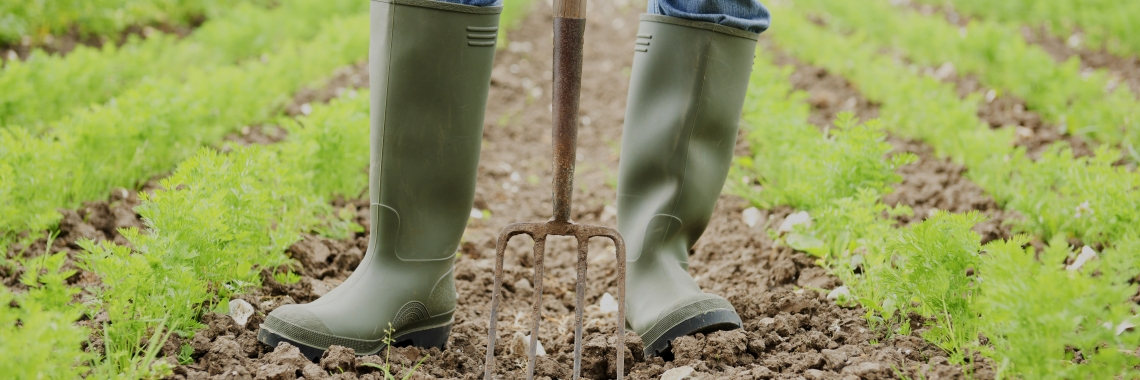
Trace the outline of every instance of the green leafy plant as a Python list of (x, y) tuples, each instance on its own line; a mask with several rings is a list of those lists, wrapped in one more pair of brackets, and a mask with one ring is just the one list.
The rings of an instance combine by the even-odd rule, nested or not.
[(915, 64), (936, 67), (950, 63), (957, 75), (972, 75), (988, 86), (1020, 97), (1047, 122), (1060, 125), (1069, 133), (1103, 143), (1136, 146), (1140, 141), (1140, 102), (1126, 86), (1115, 86), (1116, 80), (1103, 70), (1082, 70), (1078, 57), (1059, 64), (1043, 48), (1026, 42), (1021, 34), (1020, 25), (1010, 25), (974, 19), (964, 27), (947, 23), (941, 15), (924, 15), (891, 5), (887, 0), (853, 2), (841, 0), (807, 0), (794, 2), (795, 7), (818, 15), (825, 20), (828, 29), (843, 33), (855, 31), (871, 42), (898, 52)]
[[(390, 357), (391, 346), (394, 342), (392, 339), (392, 332), (391, 323), (389, 323), (389, 327), (385, 330), (387, 334), (384, 340), (386, 346), (385, 351), (385, 359), (384, 364), (382, 364), (367, 362), (359, 364), (362, 366), (378, 369), (386, 380), (396, 380), (395, 376), (392, 372)], [(415, 372), (431, 355), (426, 355), (418, 361), (400, 380), (405, 380), (410, 379)]]
[[(120, 46), (109, 42), (99, 49), (81, 45), (64, 55), (35, 51), (25, 60), (10, 60), (0, 71), (0, 124), (1, 128), (25, 128), (37, 135), (53, 127), (68, 115), (95, 104), (102, 104), (146, 80), (169, 79), (175, 84), (183, 80), (188, 69), (202, 70), (209, 67), (235, 65), (239, 60), (270, 53), (282, 46), (310, 39), (320, 31), (324, 22), (335, 17), (365, 12), (368, 3), (351, 0), (282, 0), (273, 10), (248, 2), (237, 2), (183, 38), (170, 34), (155, 33), (144, 40), (133, 36)], [(26, 4), (33, 7), (34, 2), (8, 2), (4, 4)], [(60, 1), (45, 1), (57, 5), (65, 5)], [(75, 4), (67, 3), (67, 8), (74, 8)]]
[(1140, 54), (1140, 41), (1131, 37), (1140, 33), (1140, 25), (1136, 21), (1135, 15), (1140, 14), (1140, 4), (1133, 2), (1123, 2), (1111, 0), (1086, 0), (1078, 1), (1056, 0), (1011, 0), (996, 2), (981, 0), (916, 0), (921, 3), (940, 5), (952, 5), (954, 9), (974, 17), (989, 19), (1014, 25), (1047, 26), (1051, 32), (1060, 38), (1068, 40), (1076, 33), (1080, 43), (1094, 50), (1104, 48), (1118, 55), (1125, 56)]
[(0, 354), (6, 358), (0, 362), (0, 371), (5, 377), (17, 379), (70, 379), (82, 377), (88, 370), (88, 362), (94, 359), (93, 355), (84, 351), (81, 344), (88, 339), (89, 329), (74, 324), (84, 313), (84, 307), (75, 303), (72, 298), (80, 291), (67, 285), (66, 279), (75, 274), (75, 270), (63, 270), (68, 256), (63, 253), (45, 254), (15, 263), (26, 270), (19, 281), (27, 287), (26, 291), (14, 292), (5, 287), (0, 287)]
[[(1134, 274), (1140, 273), (1140, 260), (1133, 253), (1140, 249), (1140, 239), (1128, 229), (1115, 230), (1112, 246), (1080, 269), (1065, 269), (1065, 261), (1073, 258), (1064, 233), (1057, 233), (1043, 252), (1034, 249), (1025, 235), (983, 245), (972, 227), (983, 219), (977, 212), (962, 214), (937, 213), (917, 224), (904, 228), (895, 228), (891, 215), (908, 210), (893, 209), (880, 203), (882, 192), (897, 178), (865, 174), (854, 180), (814, 180), (819, 183), (876, 183), (884, 186), (855, 186), (854, 193), (844, 186), (819, 188), (820, 199), (799, 201), (798, 208), (811, 213), (811, 224), (799, 224), (788, 234), (771, 233), (778, 239), (803, 249), (821, 258), (819, 262), (843, 279), (853, 298), (868, 309), (867, 318), (872, 327), (904, 334), (911, 333), (907, 319), (911, 313), (934, 319), (922, 332), (924, 337), (948, 350), (956, 362), (965, 362), (976, 351), (995, 359), (1001, 377), (1135, 378), (1139, 359), (1134, 353), (1140, 335), (1127, 329), (1136, 322)], [(870, 64), (851, 64), (852, 57), (877, 61), (860, 53), (822, 61), (870, 86), (872, 95), (894, 89), (903, 95), (881, 97), (884, 118), (904, 125), (889, 124), (892, 131), (921, 132), (917, 120), (926, 120), (930, 136), (943, 138), (932, 142), (940, 151), (969, 163), (1002, 160), (1015, 163), (1002, 172), (976, 168), (987, 175), (1006, 174), (1004, 191), (1022, 191), (1033, 197), (1073, 198), (1066, 192), (1082, 191), (1116, 197), (1116, 205), (1129, 196), (1120, 192), (1135, 185), (1125, 180), (1111, 191), (1090, 189), (1095, 181), (1132, 174), (1096, 169), (1105, 158), (1059, 160), (1063, 155), (1049, 153), (1035, 164), (999, 142), (985, 141), (1001, 135), (986, 128), (980, 133), (970, 128), (978, 124), (951, 92), (943, 92), (939, 84), (899, 73), (898, 67), (865, 68)], [(776, 67), (759, 55), (745, 107), (750, 132), (763, 131), (750, 138), (755, 154), (768, 157), (763, 166), (789, 166), (781, 169), (762, 168), (761, 161), (738, 158), (729, 189), (765, 208), (795, 198), (764, 195), (785, 193), (783, 186), (796, 186), (794, 179), (778, 181), (762, 178), (773, 173), (805, 171), (832, 165), (839, 167), (858, 156), (871, 161), (876, 155), (819, 153), (827, 145), (801, 129), (804, 122), (787, 119), (798, 115), (806, 121), (805, 106), (787, 103), (804, 100), (786, 85), (788, 70)], [(803, 20), (785, 16), (783, 25), (799, 42), (783, 41), (789, 45), (801, 44), (834, 54), (852, 51), (828, 43), (842, 39), (817, 33)], [(1043, 189), (1028, 188), (1019, 178), (1054, 173), (1059, 165), (1071, 170), (1046, 179), (1065, 178), (1074, 184), (1058, 187), (1054, 181)], [(994, 157), (964, 149), (971, 143), (996, 145), (1011, 156)], [(1088, 182), (1076, 181), (1078, 168), (1093, 168)], [(975, 122), (961, 126), (940, 122), (940, 116)], [(865, 166), (890, 171), (889, 158), (879, 154), (882, 164)], [(866, 150), (876, 150), (875, 138), (859, 139)], [(894, 82), (878, 86), (870, 78), (884, 80), (890, 71)], [(1086, 205), (1083, 213), (1110, 218)], [(805, 154), (789, 154), (786, 147), (801, 147)], [(1043, 205), (1044, 209), (1059, 213), (1064, 209)], [(1112, 154), (1098, 152), (1097, 157), (1108, 157)], [(919, 98), (910, 103), (901, 97)], [(838, 149), (855, 153), (859, 149)], [(915, 107), (911, 113), (903, 105)]]
[(188, 71), (184, 82), (170, 78), (148, 81), (120, 95), (115, 102), (74, 114), (41, 137), (19, 128), (0, 130), (0, 226), (0, 232), (8, 238), (21, 231), (41, 231), (54, 225), (60, 217), (56, 209), (77, 207), (82, 201), (104, 197), (112, 187), (133, 187), (156, 175), (166, 172), (193, 154), (202, 144), (216, 141), (239, 126), (269, 119), (278, 112), (287, 95), (308, 84), (318, 82), (334, 69), (363, 58), (367, 54), (368, 16), (364, 14), (326, 22), (318, 36), (302, 44), (286, 44), (262, 61), (251, 61), (238, 66)]
[[(122, 31), (131, 26), (161, 23), (177, 26), (188, 26), (198, 17), (214, 17), (232, 7), (235, 2), (218, 0), (90, 0), (79, 3), (59, 0), (43, 0), (34, 2), (8, 1), (0, 3), (0, 42), (12, 43), (26, 37), (38, 43), (49, 36), (63, 34), (74, 28), (81, 37), (111, 35)], [(264, 4), (268, 1), (257, 1)]]

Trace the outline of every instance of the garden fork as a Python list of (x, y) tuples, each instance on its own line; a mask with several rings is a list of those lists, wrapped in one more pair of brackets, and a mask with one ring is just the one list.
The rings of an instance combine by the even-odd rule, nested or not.
[(494, 285), (492, 297), (485, 369), (485, 380), (492, 379), (496, 338), (496, 325), (503, 274), (503, 263), (507, 244), (514, 235), (527, 234), (534, 240), (534, 292), (532, 310), (532, 326), (528, 351), (527, 379), (533, 379), (536, 362), (536, 352), (541, 314), (543, 267), (546, 238), (551, 235), (575, 237), (578, 245), (575, 316), (573, 379), (579, 379), (581, 368), (583, 318), (585, 286), (587, 268), (588, 242), (591, 237), (603, 237), (611, 239), (615, 245), (618, 270), (617, 360), (616, 365), (618, 380), (623, 378), (625, 339), (625, 282), (626, 266), (624, 241), (616, 230), (599, 226), (579, 224), (570, 221), (571, 199), (576, 150), (576, 142), (581, 79), (586, 0), (556, 0), (554, 6), (553, 128), (553, 219), (546, 222), (510, 224), (502, 230), (497, 241)]

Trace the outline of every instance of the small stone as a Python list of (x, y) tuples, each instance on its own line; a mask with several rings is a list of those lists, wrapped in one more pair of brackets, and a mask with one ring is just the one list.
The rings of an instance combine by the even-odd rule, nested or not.
[(619, 306), (618, 302), (616, 300), (609, 292), (604, 293), (599, 302), (600, 311), (604, 313), (614, 313), (618, 312)]
[(1066, 270), (1073, 271), (1079, 270), (1084, 265), (1089, 261), (1097, 258), (1097, 252), (1090, 247), (1086, 245), (1082, 249), (1081, 253), (1077, 257), (1072, 264), (1066, 266)]
[(470, 218), (479, 220), (483, 219), (484, 215), (482, 211), (477, 208), (473, 208), (470, 213)]
[(754, 227), (758, 223), (761, 218), (761, 212), (755, 207), (750, 207), (742, 211), (742, 216), (744, 223), (750, 227)]
[(523, 296), (527, 296), (533, 293), (533, 288), (530, 282), (525, 278), (521, 278), (514, 283), (514, 288), (516, 293), (518, 293)]
[(664, 372), (662, 375), (661, 380), (679, 380), (687, 378), (694, 372), (694, 368), (690, 366), (683, 366), (674, 368)]
[(249, 319), (253, 314), (255, 310), (253, 306), (245, 300), (239, 299), (233, 299), (229, 301), (229, 311), (228, 315), (240, 326), (244, 328)]
[(849, 289), (845, 286), (839, 286), (829, 292), (826, 298), (832, 301), (844, 301), (850, 299), (851, 295)]
[(791, 232), (795, 226), (803, 224), (806, 228), (811, 226), (811, 216), (805, 211), (801, 211), (789, 215), (781, 224), (778, 229), (778, 233), (784, 233)]
[[(545, 356), (546, 352), (542, 344), (541, 340), (536, 339), (536, 356)], [(525, 347), (529, 350), (529, 346), (531, 339), (531, 335), (524, 336)]]

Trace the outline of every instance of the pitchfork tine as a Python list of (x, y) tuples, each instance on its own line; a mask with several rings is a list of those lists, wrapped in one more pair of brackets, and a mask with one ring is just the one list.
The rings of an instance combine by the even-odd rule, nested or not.
[(585, 285), (587, 270), (587, 264), (589, 236), (581, 235), (578, 238), (577, 272), (575, 294), (575, 322), (574, 345), (573, 379), (576, 380), (580, 379), (581, 366), (583, 317)]
[(614, 241), (618, 266), (618, 301), (617, 376), (619, 380), (624, 377), (625, 326), (625, 281), (626, 269), (624, 241), (616, 230), (597, 226), (576, 224), (570, 220), (578, 117), (586, 0), (556, 0), (555, 5), (554, 93), (553, 112), (555, 117), (552, 131), (553, 153), (553, 219), (547, 222), (513, 224), (506, 227), (500, 234), (497, 242), (494, 286), (491, 305), (485, 373), (485, 380), (492, 379), (494, 364), (494, 349), (497, 338), (496, 328), (504, 259), (506, 246), (512, 236), (523, 233), (529, 234), (534, 240), (534, 289), (531, 333), (528, 350), (527, 379), (533, 379), (537, 361), (538, 337), (542, 315), (543, 267), (546, 239), (548, 235), (574, 236), (578, 244), (575, 311), (573, 379), (579, 379), (581, 370), (583, 316), (586, 287), (589, 241), (590, 237), (605, 237)]
[(527, 379), (533, 379), (537, 358), (537, 346), (540, 323), (541, 319), (542, 288), (542, 281), (544, 272), (543, 263), (546, 235), (535, 236), (534, 249), (534, 300), (532, 306), (532, 327), (528, 351), (528, 360)]

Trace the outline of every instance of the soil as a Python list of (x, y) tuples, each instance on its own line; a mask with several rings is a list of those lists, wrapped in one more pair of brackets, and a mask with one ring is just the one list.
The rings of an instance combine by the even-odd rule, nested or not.
[[(241, 377), (266, 378), (379, 378), (374, 365), (390, 362), (397, 377), (406, 374), (417, 361), (424, 360), (412, 378), (478, 378), (482, 376), (496, 232), (510, 222), (546, 220), (549, 216), (550, 89), (550, 8), (540, 4), (511, 36), (516, 38), (496, 58), (474, 207), (490, 211), (491, 218), (473, 219), (465, 234), (455, 272), (460, 304), (447, 349), (392, 348), (388, 360), (381, 356), (354, 357), (352, 351), (336, 346), (316, 363), (306, 362), (296, 349), (287, 345), (272, 348), (256, 344), (254, 337), (264, 315), (281, 304), (311, 301), (343, 281), (360, 261), (367, 246), (367, 230), (345, 241), (308, 236), (289, 249), (289, 254), (303, 264), (300, 282), (283, 285), (268, 277), (264, 286), (240, 297), (258, 309), (255, 317), (243, 328), (227, 317), (208, 313), (202, 320), (212, 327), (191, 339), (194, 363), (177, 367), (175, 378)], [(700, 375), (721, 378), (894, 378), (901, 374), (931, 378), (965, 378), (962, 368), (948, 364), (945, 353), (915, 335), (901, 336), (871, 329), (865, 322), (862, 308), (844, 308), (825, 298), (826, 291), (843, 284), (804, 254), (775, 246), (763, 229), (780, 221), (793, 210), (782, 208), (764, 211), (765, 222), (749, 228), (740, 215), (749, 204), (738, 197), (722, 195), (705, 236), (692, 250), (690, 269), (705, 290), (726, 296), (737, 308), (745, 322), (745, 329), (684, 337), (675, 342), (673, 360), (644, 359), (637, 335), (627, 334), (627, 367), (631, 379), (658, 379), (665, 370), (690, 365)], [(613, 225), (617, 152), (623, 118), (627, 79), (637, 21), (635, 9), (594, 2), (588, 22), (578, 166), (573, 219), (582, 223)], [(538, 337), (548, 355), (538, 358), (537, 376), (563, 379), (570, 375), (574, 279), (572, 239), (552, 239), (547, 250), (542, 327)], [(506, 262), (496, 374), (505, 378), (521, 378), (525, 371), (525, 345), (519, 338), (528, 333), (533, 262), (529, 255), (531, 242), (524, 236), (510, 241)], [(614, 315), (602, 312), (598, 304), (603, 293), (617, 293), (611, 245), (592, 240), (584, 342), (583, 375), (588, 378), (614, 377)], [(334, 200), (334, 206), (355, 208), (358, 222), (367, 227), (367, 200)], [(991, 366), (982, 361), (968, 369), (977, 378), (993, 378)]]
[(0, 44), (0, 67), (5, 62), (12, 59), (25, 60), (35, 50), (54, 55), (65, 55), (79, 46), (85, 46), (100, 48), (108, 43), (117, 46), (125, 44), (131, 37), (146, 38), (156, 33), (172, 34), (181, 38), (186, 36), (206, 21), (205, 15), (199, 15), (191, 18), (186, 25), (177, 25), (166, 23), (158, 23), (146, 25), (133, 25), (114, 36), (106, 36), (92, 35), (84, 36), (80, 33), (78, 28), (74, 26), (62, 35), (48, 37), (41, 41), (34, 41), (26, 37), (21, 41), (9, 44)]

